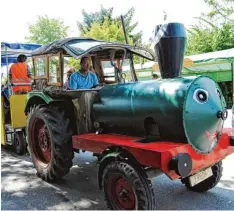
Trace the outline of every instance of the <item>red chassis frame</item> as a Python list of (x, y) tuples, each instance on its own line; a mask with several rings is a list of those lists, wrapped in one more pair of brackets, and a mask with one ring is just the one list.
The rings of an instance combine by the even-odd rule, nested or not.
[(228, 155), (234, 152), (234, 146), (230, 146), (230, 136), (234, 136), (234, 129), (227, 129), (226, 127), (223, 131), (220, 141), (212, 152), (208, 154), (202, 154), (195, 151), (189, 144), (183, 143), (178, 143), (165, 141), (146, 143), (137, 142), (143, 138), (141, 137), (133, 137), (121, 135), (113, 134), (101, 134), (97, 135), (93, 133), (72, 136), (73, 142), (73, 148), (92, 152), (101, 154), (107, 149), (114, 146), (118, 146), (130, 152), (141, 165), (147, 166), (155, 168), (160, 168), (167, 176), (173, 180), (181, 177), (174, 171), (169, 168), (169, 163), (171, 159), (180, 153), (187, 153), (191, 156), (192, 160), (192, 167), (191, 174), (195, 173), (214, 164), (223, 159)]

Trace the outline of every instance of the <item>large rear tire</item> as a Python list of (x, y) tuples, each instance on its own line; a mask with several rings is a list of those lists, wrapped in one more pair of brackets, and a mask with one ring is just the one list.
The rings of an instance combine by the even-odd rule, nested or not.
[(113, 161), (106, 166), (103, 172), (103, 186), (105, 194), (105, 198), (108, 208), (112, 210), (155, 210), (155, 199), (151, 183), (141, 172), (137, 171), (134, 167), (129, 164), (125, 162), (117, 161)]
[(49, 181), (65, 176), (69, 171), (72, 166), (72, 160), (74, 156), (72, 145), (72, 131), (70, 125), (69, 120), (65, 118), (64, 112), (57, 107), (45, 107), (35, 106), (30, 109), (28, 117), (27, 126), (27, 136), (28, 150), (31, 156), (34, 165), (37, 171), (37, 175), (44, 180)]
[(211, 167), (213, 174), (212, 176), (203, 181), (192, 187), (189, 182), (189, 178), (185, 178), (180, 181), (190, 190), (194, 192), (205, 192), (215, 187), (219, 182), (222, 176), (223, 169), (222, 164), (222, 160)]

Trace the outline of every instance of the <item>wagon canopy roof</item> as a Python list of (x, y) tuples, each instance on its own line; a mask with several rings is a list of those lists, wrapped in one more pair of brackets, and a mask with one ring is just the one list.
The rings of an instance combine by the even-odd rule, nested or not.
[(141, 47), (133, 46), (121, 43), (113, 42), (109, 42), (105, 41), (97, 40), (90, 38), (67, 38), (65, 39), (59, 40), (43, 46), (34, 51), (33, 51), (32, 55), (34, 56), (48, 54), (54, 54), (60, 52), (66, 52), (64, 53), (72, 56), (78, 59), (79, 58), (88, 54), (92, 54), (93, 53), (104, 58), (108, 58), (111, 50), (117, 50), (115, 49), (124, 50), (148, 59), (150, 60), (154, 60), (155, 58), (153, 54), (149, 51), (146, 49)]
[(32, 51), (40, 47), (42, 45), (37, 44), (19, 43), (13, 43), (1, 42), (1, 66), (4, 66), (11, 63), (15, 63), (17, 59), (18, 55), (23, 54), (24, 54), (29, 57), (31, 56)]

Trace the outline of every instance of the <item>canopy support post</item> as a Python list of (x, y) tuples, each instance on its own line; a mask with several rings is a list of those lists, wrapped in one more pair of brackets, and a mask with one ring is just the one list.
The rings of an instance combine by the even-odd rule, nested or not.
[[(133, 81), (138, 81), (134, 67), (133, 56), (133, 55), (134, 54), (130, 53), (130, 57), (129, 61), (130, 59), (130, 64), (131, 74)], [(126, 44), (128, 44), (128, 41), (126, 29), (124, 21), (124, 19), (123, 15), (121, 15), (121, 19), (124, 35)]]

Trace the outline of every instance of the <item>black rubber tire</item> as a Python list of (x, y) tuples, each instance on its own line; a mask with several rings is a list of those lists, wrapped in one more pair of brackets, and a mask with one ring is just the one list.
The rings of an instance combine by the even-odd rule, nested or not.
[(200, 183), (192, 187), (190, 186), (189, 179), (187, 178), (182, 179), (181, 182), (190, 190), (194, 192), (205, 192), (215, 187), (219, 182), (222, 176), (223, 169), (222, 165), (222, 161), (219, 162), (215, 164), (215, 165), (211, 167), (212, 169), (213, 175)]
[(113, 174), (119, 174), (130, 184), (136, 195), (137, 201), (136, 205), (136, 209), (141, 210), (155, 210), (156, 206), (154, 194), (152, 187), (151, 181), (145, 176), (140, 172), (136, 170), (133, 166), (128, 163), (119, 161), (114, 161), (112, 162), (108, 163), (103, 172), (103, 180), (102, 178), (103, 183), (102, 185), (104, 189), (106, 203), (108, 208), (112, 210), (120, 209), (121, 208), (117, 206), (112, 197), (111, 194), (108, 194), (108, 186), (109, 180)]
[(16, 131), (14, 135), (13, 145), (13, 149), (16, 154), (21, 155), (25, 154), (26, 148), (26, 139), (24, 133), (21, 131)]
[[(41, 178), (46, 181), (50, 181), (61, 178), (67, 174), (72, 166), (72, 160), (74, 156), (72, 145), (72, 131), (70, 126), (69, 121), (64, 115), (64, 111), (61, 110), (57, 107), (45, 107), (35, 106), (31, 108), (30, 107), (30, 111), (28, 115), (27, 126), (27, 137), (28, 151), (31, 155), (32, 161), (37, 171), (37, 175)], [(38, 118), (42, 120), (45, 124), (48, 129), (50, 140), (50, 145), (51, 155), (50, 160), (47, 166), (43, 165), (38, 159), (34, 153), (32, 147), (31, 133), (35, 133), (32, 129), (33, 122)]]

